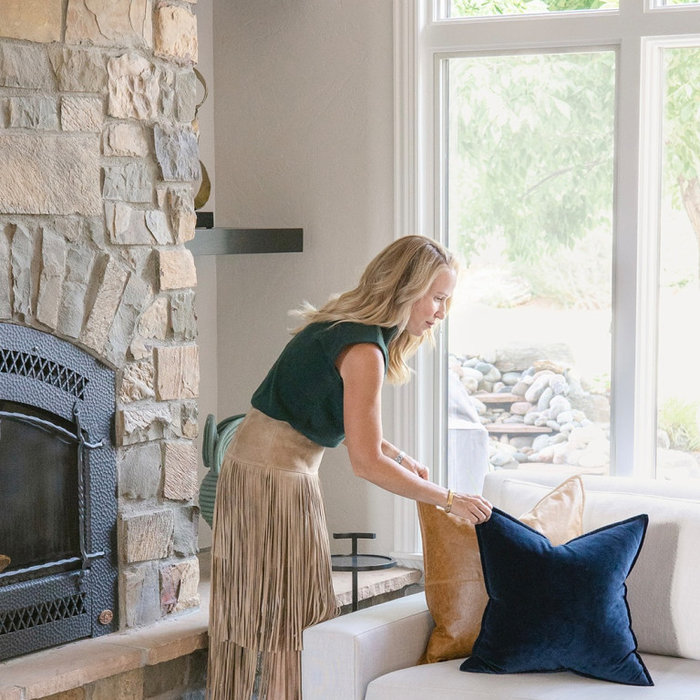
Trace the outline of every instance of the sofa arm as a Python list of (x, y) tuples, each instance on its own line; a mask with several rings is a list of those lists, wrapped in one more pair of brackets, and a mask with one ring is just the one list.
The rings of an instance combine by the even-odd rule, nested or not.
[(367, 684), (375, 678), (395, 670), (415, 665), (424, 651), (434, 624), (427, 607), (424, 593), (418, 593), (332, 619), (304, 630), (304, 648), (301, 659), (302, 669), (302, 687), (304, 700), (364, 700)]

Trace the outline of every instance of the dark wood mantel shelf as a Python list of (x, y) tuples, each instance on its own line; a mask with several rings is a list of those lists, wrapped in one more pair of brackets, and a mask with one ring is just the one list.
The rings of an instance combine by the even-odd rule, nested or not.
[(301, 252), (303, 251), (303, 228), (258, 229), (244, 228), (215, 228), (197, 228), (195, 237), (190, 241), (186, 243), (186, 247), (196, 256), (212, 255)]

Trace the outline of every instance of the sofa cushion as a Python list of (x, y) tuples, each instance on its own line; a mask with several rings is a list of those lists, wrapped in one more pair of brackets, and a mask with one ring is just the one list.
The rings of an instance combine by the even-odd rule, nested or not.
[[(422, 661), (430, 663), (449, 659), (462, 658), (470, 654), (479, 631), (482, 617), (488, 598), (484, 585), (478, 546), (474, 526), (464, 520), (431, 505), (419, 503), (418, 509), (423, 542), (426, 598), (436, 626), (431, 635)], [(563, 543), (581, 534), (584, 503), (583, 483), (579, 476), (568, 479), (546, 494), (520, 519), (531, 527), (547, 536), (554, 545)]]
[[(584, 531), (589, 531), (641, 512), (648, 513), (649, 523), (643, 548), (627, 583), (629, 605), (640, 652), (671, 655), (700, 660), (700, 596), (698, 590), (697, 573), (700, 569), (700, 480), (679, 482), (585, 475), (586, 505), (584, 516)], [(518, 472), (503, 470), (487, 474), (484, 486), (484, 496), (497, 506), (511, 514), (528, 509), (561, 480), (561, 475), (549, 472)]]
[(496, 675), (486, 674), (466, 674), (459, 671), (460, 659), (437, 664), (427, 664), (395, 671), (375, 679), (369, 685), (364, 700), (589, 700), (639, 700), (690, 700), (696, 697), (700, 682), (700, 661), (657, 655), (644, 654), (642, 659), (655, 681), (655, 686), (641, 689), (619, 684), (607, 684), (568, 672)]
[(642, 545), (648, 521), (647, 515), (639, 515), (607, 526), (554, 547), (545, 536), (496, 508), (490, 520), (476, 527), (486, 587), (489, 598), (473, 653), (461, 666), (461, 670), (486, 673), (514, 673), (570, 670), (585, 676), (637, 686), (654, 685), (638, 654), (626, 599), (625, 581), (635, 562)]

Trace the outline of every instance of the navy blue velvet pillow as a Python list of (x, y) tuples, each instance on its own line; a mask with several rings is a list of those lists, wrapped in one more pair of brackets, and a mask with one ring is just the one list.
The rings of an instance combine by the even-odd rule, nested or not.
[(648, 515), (639, 515), (586, 534), (556, 547), (544, 536), (502, 511), (494, 509), (490, 520), (476, 527), (486, 587), (489, 599), (472, 655), (462, 663), (460, 670), (489, 673), (543, 672), (570, 670), (584, 676), (638, 686), (654, 685), (651, 677), (639, 655), (627, 605), (625, 581), (635, 562), (642, 545), (648, 522)]

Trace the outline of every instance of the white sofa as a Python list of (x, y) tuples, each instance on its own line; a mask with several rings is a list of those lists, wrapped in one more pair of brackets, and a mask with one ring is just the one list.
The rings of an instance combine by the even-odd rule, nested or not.
[[(302, 658), (303, 700), (383, 700), (456, 699), (520, 700), (603, 699), (695, 700), (700, 697), (700, 484), (677, 484), (647, 480), (585, 476), (584, 532), (641, 513), (649, 514), (649, 525), (642, 550), (627, 583), (632, 622), (642, 657), (655, 683), (653, 687), (628, 686), (586, 678), (568, 672), (497, 675), (460, 672), (461, 659), (416, 666), (434, 626), (423, 594), (417, 594), (343, 616), (312, 627), (305, 632)], [(503, 470), (486, 475), (483, 494), (498, 507), (517, 516), (529, 510), (545, 494), (564, 479), (561, 475)]]

